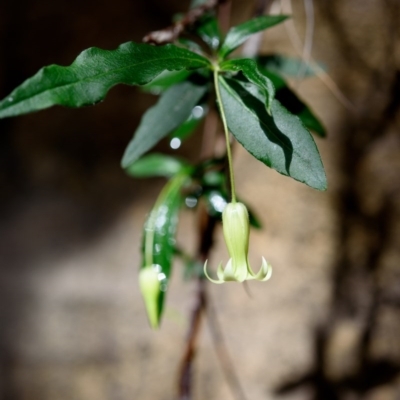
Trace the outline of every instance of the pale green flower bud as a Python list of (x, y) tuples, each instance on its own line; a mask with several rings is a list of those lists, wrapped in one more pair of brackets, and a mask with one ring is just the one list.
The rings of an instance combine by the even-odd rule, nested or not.
[(161, 293), (161, 283), (159, 277), (159, 271), (156, 265), (150, 265), (152, 266), (147, 266), (141, 269), (139, 273), (139, 284), (140, 288), (145, 304), (146, 309), (150, 324), (152, 328), (157, 328), (159, 324), (159, 297)]
[(223, 230), (224, 236), (230, 257), (231, 257), (226, 265), (225, 270), (220, 263), (217, 269), (218, 280), (211, 279), (208, 275), (206, 270), (207, 262), (205, 263), (204, 268), (205, 274), (209, 280), (215, 283), (222, 283), (228, 281), (235, 281), (242, 282), (246, 280), (254, 279), (262, 281), (267, 281), (271, 276), (273, 270), (263, 257), (260, 271), (255, 275), (250, 266), (248, 260), (249, 234), (249, 218), (247, 209), (245, 205), (239, 202), (227, 204), (222, 214)]

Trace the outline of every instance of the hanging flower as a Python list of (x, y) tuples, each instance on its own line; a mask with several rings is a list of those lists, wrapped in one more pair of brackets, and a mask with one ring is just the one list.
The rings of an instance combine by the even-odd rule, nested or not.
[(217, 269), (217, 274), (218, 280), (211, 279), (207, 272), (207, 260), (204, 266), (204, 272), (206, 276), (211, 282), (219, 284), (229, 281), (236, 281), (241, 282), (253, 279), (263, 281), (270, 279), (272, 272), (272, 268), (262, 256), (262, 264), (259, 271), (256, 275), (251, 268), (248, 261), (249, 231), (249, 218), (247, 209), (245, 205), (239, 202), (233, 202), (226, 205), (222, 215), (223, 228), (223, 232), (230, 258), (224, 269), (221, 262)]

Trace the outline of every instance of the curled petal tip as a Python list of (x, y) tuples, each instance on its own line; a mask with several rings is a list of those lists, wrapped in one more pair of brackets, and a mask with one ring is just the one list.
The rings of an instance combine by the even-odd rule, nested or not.
[(219, 265), (217, 271), (218, 280), (212, 279), (208, 274), (207, 270), (207, 266), (208, 260), (206, 260), (203, 270), (205, 275), (208, 280), (216, 284), (220, 284), (224, 283), (224, 281), (220, 276), (221, 272), (223, 276), (223, 273), (222, 264)]
[(262, 270), (262, 278), (259, 280), (263, 281), (266, 281), (270, 279), (272, 275), (272, 266), (266, 261), (264, 257), (262, 257), (262, 265), (260, 271), (261, 272)]

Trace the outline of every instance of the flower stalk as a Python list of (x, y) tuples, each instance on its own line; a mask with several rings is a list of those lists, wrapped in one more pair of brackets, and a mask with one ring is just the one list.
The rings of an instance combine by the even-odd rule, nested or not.
[(249, 233), (249, 217), (247, 209), (243, 203), (237, 202), (236, 195), (232, 156), (229, 132), (218, 81), (218, 76), (219, 70), (218, 66), (214, 66), (214, 82), (217, 101), (224, 129), (230, 180), (231, 194), (231, 203), (227, 204), (222, 214), (223, 231), (230, 258), (224, 269), (221, 262), (217, 269), (217, 275), (218, 279), (211, 279), (207, 272), (207, 260), (204, 265), (204, 272), (206, 276), (211, 282), (219, 284), (229, 281), (233, 281), (242, 282), (253, 279), (263, 281), (270, 279), (272, 272), (272, 268), (262, 256), (262, 264), (258, 273), (254, 273), (248, 261)]
[(218, 80), (218, 74), (219, 70), (217, 65), (214, 68), (214, 82), (216, 94), (217, 101), (224, 130), (226, 143), (227, 155), (230, 180), (231, 193), (232, 203), (236, 203), (236, 193), (234, 177), (232, 156), (229, 133), (225, 114), (222, 101)]

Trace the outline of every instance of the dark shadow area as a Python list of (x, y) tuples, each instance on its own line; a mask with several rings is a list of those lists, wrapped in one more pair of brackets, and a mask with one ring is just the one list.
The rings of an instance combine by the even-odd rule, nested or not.
[(343, 119), (338, 140), (338, 162), (341, 178), (336, 197), (336, 205), (339, 230), (337, 241), (337, 255), (333, 265), (333, 290), (330, 309), (325, 322), (316, 331), (314, 337), (314, 367), (311, 371), (296, 379), (290, 379), (275, 390), (277, 394), (285, 394), (305, 386), (313, 388), (314, 400), (371, 399), (398, 399), (400, 395), (399, 379), (400, 373), (400, 353), (398, 344), (400, 336), (400, 253), (400, 164), (400, 62), (395, 52), (400, 46), (399, 28), (400, 4), (395, 1), (376, 1), (371, 8), (372, 15), (355, 26), (353, 19), (346, 18), (349, 12), (355, 12), (356, 2), (338, 1), (318, 1), (319, 17), (328, 25), (341, 53), (341, 67), (335, 71), (334, 78), (353, 100), (357, 107), (356, 115), (349, 114)]

